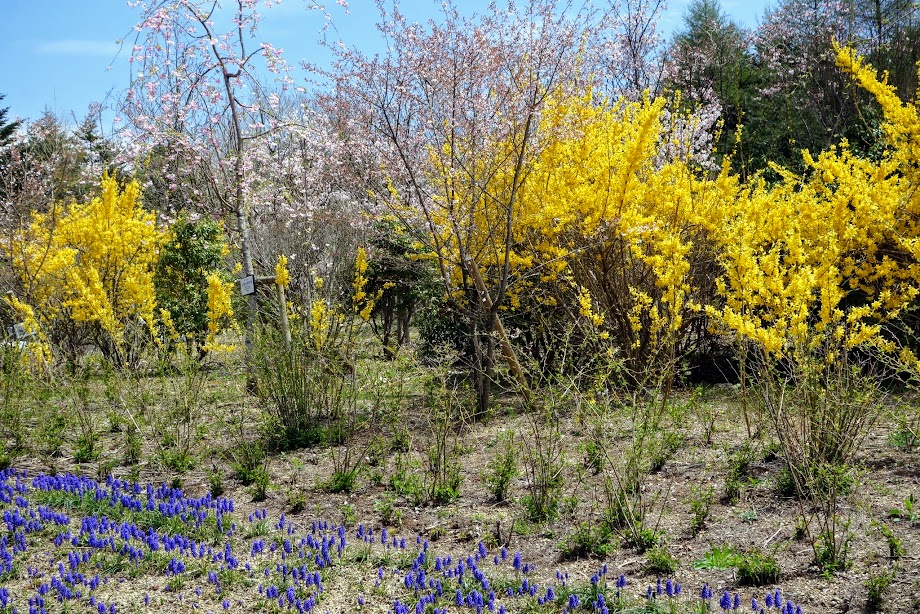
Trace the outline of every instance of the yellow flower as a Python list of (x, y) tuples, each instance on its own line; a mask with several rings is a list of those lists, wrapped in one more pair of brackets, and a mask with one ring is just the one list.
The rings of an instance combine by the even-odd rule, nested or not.
[(231, 298), (234, 287), (230, 282), (225, 282), (221, 275), (215, 272), (207, 276), (208, 290), (208, 333), (204, 347), (206, 351), (224, 351), (229, 352), (235, 348), (231, 345), (224, 345), (217, 342), (217, 336), (225, 326), (225, 322), (232, 319), (234, 315)]
[(287, 267), (288, 259), (285, 255), (279, 255), (275, 268), (275, 283), (284, 288), (287, 288), (290, 284), (290, 274)]

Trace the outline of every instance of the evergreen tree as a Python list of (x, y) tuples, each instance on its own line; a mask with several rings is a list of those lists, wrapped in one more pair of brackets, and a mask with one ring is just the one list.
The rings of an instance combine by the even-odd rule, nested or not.
[[(755, 98), (762, 76), (755, 65), (750, 44), (750, 33), (732, 21), (722, 10), (718, 0), (694, 0), (684, 15), (684, 27), (675, 35), (669, 56), (667, 87), (673, 97), (679, 92), (682, 104), (694, 107), (708, 106), (717, 108), (721, 122), (721, 133), (715, 145), (717, 154), (728, 155), (735, 150), (735, 133), (738, 126), (744, 123)], [(743, 162), (743, 156), (735, 156), (735, 163)]]
[[(19, 121), (7, 121), (7, 115), (10, 107), (0, 108), (0, 148), (10, 142), (14, 134), (19, 127), (21, 122)], [(0, 94), (0, 103), (5, 98), (5, 94)]]

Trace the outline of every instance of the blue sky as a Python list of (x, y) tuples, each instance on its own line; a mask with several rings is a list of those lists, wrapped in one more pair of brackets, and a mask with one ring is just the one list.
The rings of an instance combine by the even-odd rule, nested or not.
[[(38, 118), (46, 108), (63, 118), (81, 120), (91, 102), (106, 102), (107, 95), (117, 97), (127, 86), (129, 78), (128, 57), (138, 15), (124, 0), (2, 0), (3, 17), (0, 21), (0, 94), (7, 95), (0, 105), (11, 108), (7, 117)], [(322, 62), (324, 56), (315, 42), (324, 21), (322, 14), (306, 11), (307, 0), (284, 0), (281, 4), (263, 11), (262, 38), (283, 49), (289, 62), (309, 58)], [(369, 47), (376, 38), (375, 21), (376, 13), (371, 0), (350, 0), (350, 15), (336, 9), (334, 0), (329, 0), (338, 34), (345, 42)], [(723, 11), (743, 26), (755, 27), (769, 0), (722, 0)], [(679, 26), (690, 0), (671, 0), (661, 23), (662, 30), (667, 34)], [(402, 8), (411, 17), (420, 21), (437, 14), (436, 3), (429, 0), (402, 0)], [(485, 0), (460, 0), (459, 4), (472, 10), (485, 5)], [(119, 53), (119, 40), (124, 40), (127, 47)]]

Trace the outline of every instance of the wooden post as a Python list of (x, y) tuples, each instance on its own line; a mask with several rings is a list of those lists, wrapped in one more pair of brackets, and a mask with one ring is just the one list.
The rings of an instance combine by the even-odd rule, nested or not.
[(289, 350), (291, 345), (291, 335), (286, 306), (286, 294), (284, 289), (281, 285), (276, 283), (276, 277), (272, 276), (263, 276), (255, 278), (256, 283), (268, 283), (275, 284), (279, 303), (279, 312), (285, 350)]
[(291, 341), (291, 337), (286, 306), (286, 296), (284, 287), (280, 284), (276, 284), (279, 304), (280, 318), (285, 349), (290, 351)]

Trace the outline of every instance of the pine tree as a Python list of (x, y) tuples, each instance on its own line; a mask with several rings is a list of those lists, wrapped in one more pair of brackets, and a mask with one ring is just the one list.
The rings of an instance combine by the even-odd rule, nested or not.
[[(7, 119), (7, 114), (10, 108), (6, 107), (4, 108), (0, 108), (0, 147), (6, 145), (12, 138), (12, 137), (21, 124), (19, 120), (8, 122)], [(0, 94), (0, 102), (5, 98), (5, 94)]]

